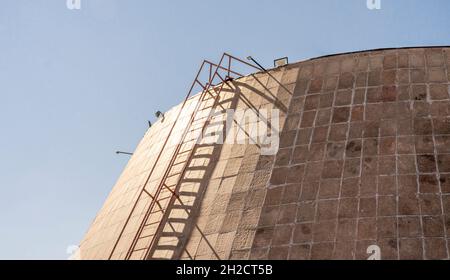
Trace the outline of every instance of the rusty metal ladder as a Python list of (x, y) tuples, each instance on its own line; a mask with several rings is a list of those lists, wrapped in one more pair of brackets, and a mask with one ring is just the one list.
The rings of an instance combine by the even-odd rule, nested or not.
[[(198, 133), (194, 133), (197, 136), (184, 142), (183, 144), (189, 143), (184, 153), (190, 154), (186, 156), (177, 157), (166, 178), (164, 181), (163, 188), (167, 195), (160, 193), (159, 199), (155, 200), (159, 210), (163, 213), (163, 217), (159, 221), (155, 221), (158, 225), (155, 231), (150, 233), (152, 235), (150, 245), (144, 256), (145, 259), (153, 258), (156, 250), (156, 258), (171, 258), (173, 253), (177, 248), (183, 236), (183, 231), (186, 227), (194, 207), (195, 198), (198, 194), (194, 185), (197, 184), (200, 179), (205, 172), (207, 167), (202, 164), (194, 164), (192, 160), (196, 155), (197, 148), (208, 150), (215, 147), (215, 143), (200, 143), (203, 136), (205, 136), (206, 128), (211, 128), (210, 123), (210, 117), (209, 116), (201, 128), (197, 128)], [(212, 108), (215, 108), (219, 99), (223, 86), (220, 87), (213, 99), (214, 101)], [(200, 178), (189, 176), (187, 172), (193, 172)], [(140, 238), (146, 238), (146, 235), (141, 235)], [(165, 256), (160, 254), (166, 252)], [(211, 157), (206, 160), (210, 161)]]
[[(157, 233), (164, 227), (163, 220), (149, 221), (149, 218), (155, 213), (154, 209), (156, 205), (163, 215), (165, 212), (165, 206), (160, 201), (177, 199), (181, 201), (179, 194), (176, 189), (180, 179), (186, 171), (189, 161), (193, 154), (194, 148), (198, 141), (198, 138), (201, 137), (209, 123), (211, 114), (220, 98), (220, 94), (225, 84), (232, 79), (231, 75), (243, 76), (237, 72), (231, 70), (231, 63), (233, 59), (257, 69), (257, 67), (225, 53), (221, 57), (219, 64), (215, 64), (205, 60), (202, 64), (170, 130), (167, 137), (143, 186), (134, 204), (116, 241), (110, 254), (109, 259), (113, 258), (116, 249), (135, 211), (140, 200), (144, 196), (150, 197), (151, 201), (145, 212), (144, 216), (130, 245), (124, 259), (144, 259), (148, 258), (149, 250), (154, 246)], [(173, 131), (191, 93), (196, 84), (200, 85), (202, 89), (198, 102), (179, 141), (156, 190), (153, 194), (148, 191), (146, 187), (161, 156)], [(213, 99), (213, 106), (202, 108), (202, 111), (210, 109), (206, 117), (203, 117), (204, 121), (199, 136), (187, 146), (185, 140), (195, 122), (199, 109), (208, 96)], [(204, 84), (199, 80), (199, 78), (205, 65), (209, 66), (209, 71), (208, 82)], [(168, 182), (173, 176), (172, 171), (174, 167), (182, 164), (181, 172), (174, 174), (179, 176), (174, 185)], [(188, 154), (186, 160), (176, 163), (178, 158), (184, 157), (183, 154)], [(217, 76), (220, 80), (218, 86), (212, 85)], [(227, 68), (221, 65), (227, 57), (228, 63)], [(176, 231), (170, 221), (166, 221), (175, 233)], [(219, 70), (225, 71), (225, 78), (220, 75)], [(168, 193), (168, 197), (163, 195)]]

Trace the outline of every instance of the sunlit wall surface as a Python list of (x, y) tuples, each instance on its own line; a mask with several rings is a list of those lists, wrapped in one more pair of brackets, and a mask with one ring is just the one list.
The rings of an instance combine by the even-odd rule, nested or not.
[[(173, 200), (170, 192), (163, 194), (162, 207), (154, 210), (143, 230), (149, 233), (141, 235), (129, 259), (269, 259), (449, 259), (450, 209), (450, 106), (449, 83), (450, 48), (411, 48), (360, 52), (324, 57), (288, 65), (235, 80), (225, 87), (216, 110), (235, 109), (269, 110), (276, 109), (280, 112), (280, 146), (276, 155), (262, 155), (260, 145), (252, 143), (198, 143), (189, 159), (177, 158), (179, 163), (189, 160), (187, 171), (181, 179), (174, 170), (172, 184), (179, 184), (179, 199)], [(85, 259), (125, 259), (151, 199), (148, 195), (136, 203), (137, 195), (142, 188), (181, 105), (166, 113), (164, 118), (149, 129), (81, 243), (79, 257)], [(174, 141), (167, 146), (145, 188), (150, 193), (155, 191), (192, 112), (194, 106), (186, 106), (170, 138)], [(206, 99), (191, 130), (201, 127), (210, 109), (211, 99)], [(210, 125), (224, 126), (223, 118), (218, 113), (210, 121)], [(134, 203), (138, 210), (129, 220), (125, 231), (121, 232)], [(198, 95), (189, 100), (190, 105), (199, 102)], [(161, 221), (164, 226), (156, 230)]]

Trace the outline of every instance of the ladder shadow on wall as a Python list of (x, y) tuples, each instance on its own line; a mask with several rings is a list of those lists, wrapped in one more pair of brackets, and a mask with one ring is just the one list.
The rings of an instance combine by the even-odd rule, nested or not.
[[(223, 148), (223, 144), (211, 143), (200, 143), (194, 146), (192, 156), (188, 160), (186, 171), (179, 180), (175, 180), (174, 184), (176, 196), (171, 197), (161, 221), (165, 225), (156, 233), (154, 245), (150, 249), (146, 259), (178, 259), (182, 258), (191, 259), (195, 258), (196, 252), (189, 252), (186, 246), (194, 230), (197, 231), (208, 248), (213, 258), (220, 259), (219, 255), (215, 248), (213, 243), (198, 225), (197, 223), (203, 199)], [(250, 109), (257, 110), (257, 107), (253, 105), (247, 97), (242, 94), (241, 88), (245, 88), (263, 97), (273, 104), (282, 111), (286, 111), (285, 106), (280, 105), (276, 97), (276, 93), (274, 94), (264, 87), (266, 94), (259, 90), (244, 83), (234, 80), (227, 83), (232, 83), (232, 87), (228, 86), (222, 89), (222, 94), (225, 95), (233, 94), (231, 98), (224, 97), (223, 101), (221, 96), (215, 109), (221, 110), (228, 109), (236, 109), (240, 99)], [(224, 140), (228, 137), (224, 121), (214, 123), (210, 122), (207, 127), (214, 131), (218, 131), (214, 127), (220, 129), (224, 136)], [(253, 76), (256, 81), (260, 83), (257, 78)], [(243, 129), (241, 125), (239, 129)]]

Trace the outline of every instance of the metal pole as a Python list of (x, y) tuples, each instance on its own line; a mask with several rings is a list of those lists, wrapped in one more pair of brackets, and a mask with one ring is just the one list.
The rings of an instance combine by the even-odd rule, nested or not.
[(263, 71), (267, 72), (267, 70), (253, 58), (254, 57), (248, 56), (247, 59), (250, 60), (260, 67)]
[(116, 154), (120, 154), (133, 155), (133, 153), (120, 151), (116, 151)]

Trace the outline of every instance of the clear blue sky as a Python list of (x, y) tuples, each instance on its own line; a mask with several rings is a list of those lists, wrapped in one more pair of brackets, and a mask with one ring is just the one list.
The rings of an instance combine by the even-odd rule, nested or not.
[(268, 67), (276, 57), (288, 56), (291, 62), (327, 54), (377, 48), (434, 45), (450, 45), (450, 0), (382, 0), (382, 10), (374, 11), (366, 9), (366, 0), (216, 1), (82, 0), (82, 10), (67, 10), (65, 0), (0, 0), (0, 258), (39, 259), (66, 259), (66, 246), (79, 243), (129, 158), (116, 155), (115, 150), (133, 151), (147, 128), (146, 119), (153, 119), (153, 111), (167, 109), (181, 101), (202, 59), (206, 58), (215, 60), (225, 51), (240, 57), (251, 55)]

